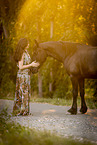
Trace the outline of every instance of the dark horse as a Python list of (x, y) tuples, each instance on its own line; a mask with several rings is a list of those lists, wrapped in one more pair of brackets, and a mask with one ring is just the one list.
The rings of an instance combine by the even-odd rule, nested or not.
[(52, 41), (41, 43), (37, 43), (37, 41), (34, 42), (36, 42), (34, 51), (32, 59), (35, 60), (40, 63), (40, 66), (44, 63), (47, 57), (50, 56), (54, 58), (63, 63), (67, 73), (70, 77), (72, 83), (73, 91), (73, 103), (71, 109), (67, 110), (72, 114), (76, 114), (77, 112), (77, 101), (78, 91), (78, 87), (79, 85), (81, 100), (81, 107), (80, 111), (81, 113), (85, 113), (87, 112), (87, 108), (84, 97), (85, 92), (84, 89), (84, 82), (85, 78), (88, 78), (97, 79), (97, 47), (94, 47), (78, 43), (75, 43), (63, 41)]

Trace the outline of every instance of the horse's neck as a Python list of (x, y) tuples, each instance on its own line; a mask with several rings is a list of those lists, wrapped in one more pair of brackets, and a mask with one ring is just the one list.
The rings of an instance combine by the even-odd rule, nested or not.
[(61, 62), (63, 61), (63, 57), (61, 57), (58, 53), (53, 51), (47, 50), (47, 55), (54, 58), (55, 59)]
[[(44, 46), (43, 47), (47, 54), (47, 56), (53, 57), (54, 58), (58, 60), (59, 61), (63, 62), (63, 56), (64, 58), (61, 48), (56, 44), (57, 45), (53, 44), (49, 43), (51, 44), (47, 43), (49, 44), (44, 44)], [(52, 41), (52, 43), (53, 43), (53, 42)]]

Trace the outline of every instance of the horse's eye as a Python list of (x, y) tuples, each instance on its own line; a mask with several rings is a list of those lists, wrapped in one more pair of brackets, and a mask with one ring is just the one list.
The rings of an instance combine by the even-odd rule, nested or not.
[(32, 54), (36, 55), (38, 53), (36, 51)]
[(37, 54), (38, 54), (37, 50), (36, 53)]

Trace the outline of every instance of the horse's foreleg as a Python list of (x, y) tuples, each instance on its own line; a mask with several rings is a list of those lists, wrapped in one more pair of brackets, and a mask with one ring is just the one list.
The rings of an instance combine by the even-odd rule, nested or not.
[(71, 109), (68, 110), (68, 112), (70, 112), (72, 114), (77, 114), (77, 103), (78, 89), (78, 81), (75, 77), (71, 77), (71, 79), (73, 90), (73, 103)]
[(84, 79), (80, 78), (82, 79), (79, 79), (79, 87), (80, 91), (81, 103), (81, 107), (80, 112), (84, 114), (85, 113), (87, 112), (87, 108), (86, 103), (84, 97), (85, 92), (84, 89)]

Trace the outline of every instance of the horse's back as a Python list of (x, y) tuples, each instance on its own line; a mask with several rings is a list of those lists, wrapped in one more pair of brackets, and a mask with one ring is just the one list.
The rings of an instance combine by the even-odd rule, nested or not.
[(97, 48), (91, 47), (90, 48), (86, 49), (88, 50), (84, 49), (82, 54), (80, 58), (81, 62), (80, 61), (83, 70), (83, 74), (88, 78), (97, 78)]
[[(97, 78), (97, 47), (90, 46), (78, 43), (68, 43), (68, 42), (65, 44), (65, 42), (62, 42), (66, 45), (65, 46), (67, 46), (68, 50), (69, 50), (68, 53), (67, 59), (64, 60), (66, 69), (70, 72), (67, 73), (72, 74), (80, 77), (89, 78)], [(72, 55), (69, 53), (71, 53), (70, 51), (73, 51)], [(70, 48), (68, 48), (69, 47), (72, 46), (70, 50)], [(73, 49), (75, 50), (72, 50)]]

